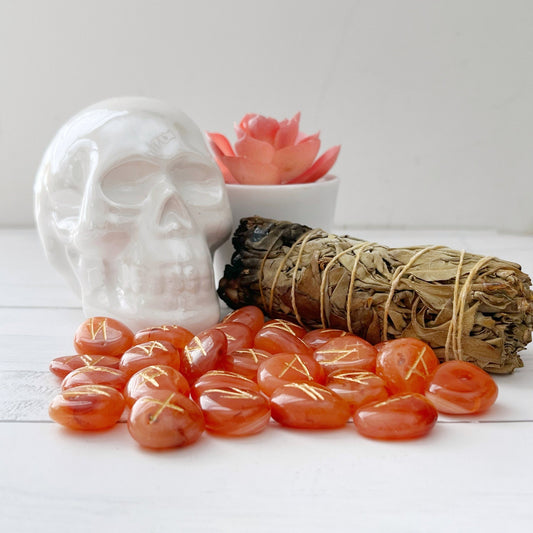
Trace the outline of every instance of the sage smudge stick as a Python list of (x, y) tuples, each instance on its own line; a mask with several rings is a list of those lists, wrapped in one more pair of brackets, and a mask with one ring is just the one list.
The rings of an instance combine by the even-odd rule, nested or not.
[(472, 362), (490, 372), (509, 373), (523, 364), (519, 354), (531, 340), (533, 324), (533, 296), (530, 289), (531, 281), (518, 264), (492, 257), (477, 255), (440, 246), (420, 246), (393, 248), (347, 236), (339, 236), (298, 224), (255, 217), (243, 218), (233, 237), (234, 254), (230, 265), (226, 266), (218, 291), (220, 297), (233, 309), (248, 305), (258, 305), (269, 317), (291, 319), (310, 329), (327, 327), (344, 329), (375, 343), (399, 337), (416, 337), (430, 344), (441, 360), (457, 359)]

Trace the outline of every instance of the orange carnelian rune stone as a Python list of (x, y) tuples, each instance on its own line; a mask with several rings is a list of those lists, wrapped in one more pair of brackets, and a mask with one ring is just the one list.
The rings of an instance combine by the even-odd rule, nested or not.
[(214, 326), (214, 329), (221, 331), (225, 334), (227, 342), (227, 353), (252, 347), (254, 342), (254, 334), (250, 328), (244, 324), (237, 322), (229, 322), (227, 323), (221, 323)]
[(207, 430), (216, 433), (228, 436), (245, 436), (255, 434), (263, 430), (270, 420), (270, 409), (268, 400), (262, 395), (258, 388), (225, 385), (222, 380), (219, 385), (214, 384), (210, 387), (202, 387), (202, 391), (197, 400), (202, 410)]
[(279, 387), (287, 383), (294, 382), (311, 382), (324, 383), (325, 379), (325, 374), (321, 366), (312, 357), (303, 355), (296, 353), (280, 353), (262, 362), (258, 369), (257, 376), (257, 381), (259, 386), (264, 393), (269, 396)]
[(161, 448), (182, 447), (193, 443), (199, 439), (205, 428), (202, 411), (193, 401), (180, 393), (160, 390), (154, 390), (148, 395), (140, 398), (133, 404), (128, 419), (128, 429), (132, 437), (142, 446), (150, 448)]
[(52, 420), (71, 429), (92, 431), (109, 428), (117, 423), (121, 416), (125, 406), (124, 396), (114, 388), (102, 385), (83, 385), (63, 391), (52, 400), (49, 407), (49, 415)]
[(189, 383), (193, 383), (205, 373), (218, 367), (220, 362), (227, 351), (227, 341), (224, 333), (216, 329), (210, 329), (202, 332), (193, 338), (185, 347), (182, 354), (181, 365), (181, 371)]
[(377, 350), (378, 354), (380, 353), (383, 348), (389, 341), (382, 341), (374, 345), (374, 348)]
[(76, 354), (78, 355), (65, 356), (61, 356), (53, 359), (50, 363), (49, 368), (52, 373), (61, 378), (63, 378), (72, 371), (85, 366), (95, 366), (119, 369), (120, 357), (98, 355)]
[(284, 331), (292, 334), (300, 338), (301, 338), (308, 332), (305, 328), (299, 325), (284, 319), (273, 319), (264, 323), (261, 329), (273, 329), (277, 331)]
[(201, 394), (207, 389), (224, 387), (237, 388), (251, 391), (259, 393), (260, 389), (257, 383), (241, 375), (231, 372), (216, 370), (212, 370), (202, 375), (194, 384), (191, 388), (191, 396), (193, 400), (197, 401)]
[(263, 350), (252, 348), (238, 350), (227, 354), (222, 360), (220, 365), (223, 370), (237, 373), (255, 381), (257, 378), (257, 370), (262, 361), (271, 357), (273, 355)]
[(133, 332), (124, 324), (111, 318), (105, 317), (92, 317), (83, 322), (78, 328), (74, 337), (74, 346), (77, 353), (82, 354), (96, 355), (121, 356), (133, 343)]
[(325, 387), (315, 383), (288, 383), (274, 390), (271, 399), (271, 409), (272, 417), (280, 424), (291, 427), (313, 429), (324, 429), (343, 427), (351, 416), (348, 405), (341, 397)]
[(318, 329), (312, 330), (306, 333), (302, 338), (305, 343), (314, 350), (315, 350), (334, 338), (350, 335), (348, 332), (342, 330), (336, 329), (332, 329), (329, 328), (325, 329)]
[(374, 372), (376, 365), (377, 350), (368, 342), (354, 335), (349, 334), (345, 336), (340, 336), (332, 339), (321, 346), (314, 351), (314, 357), (321, 365), (327, 374), (339, 370), (355, 371), (356, 370)]
[(489, 374), (474, 364), (462, 361), (449, 361), (439, 365), (435, 371), (427, 388), (425, 395), (439, 412), (449, 414), (475, 414), (485, 411), (494, 404), (498, 395), (498, 388), (495, 382)]
[(428, 382), (433, 372), (439, 364), (437, 357), (429, 345), (421, 340), (413, 338), (401, 338), (381, 343), (376, 362), (376, 374), (386, 381), (387, 389), (393, 394), (405, 392), (413, 392), (424, 394)]
[(234, 322), (241, 323), (249, 327), (255, 335), (264, 324), (264, 315), (261, 309), (255, 306), (245, 306), (232, 312), (223, 319), (222, 323), (230, 323)]
[(142, 329), (135, 334), (133, 344), (140, 344), (152, 341), (165, 341), (171, 343), (176, 349), (181, 350), (195, 336), (189, 330), (177, 325), (163, 325)]
[(170, 343), (166, 341), (150, 341), (142, 344), (135, 345), (125, 352), (120, 362), (119, 368), (124, 371), (128, 378), (140, 370), (149, 366), (156, 365), (167, 365), (179, 370), (180, 366), (180, 358), (177, 349)]
[(338, 370), (327, 375), (326, 387), (336, 393), (347, 402), (352, 412), (363, 405), (374, 402), (385, 400), (389, 395), (384, 381), (372, 372), (362, 371), (352, 371)]
[(417, 393), (408, 393), (392, 396), (383, 401), (364, 405), (353, 414), (353, 421), (358, 432), (366, 437), (385, 440), (394, 440), (418, 438), (427, 434), (435, 424), (438, 416), (435, 407), (423, 396)]
[(118, 369), (96, 366), (85, 366), (77, 369), (68, 374), (63, 380), (61, 386), (62, 390), (70, 389), (77, 386), (86, 385), (104, 385), (112, 387), (120, 391), (125, 387), (127, 380), (125, 373)]
[(312, 356), (313, 350), (308, 346), (287, 327), (278, 325), (280, 321), (277, 321), (275, 325), (268, 323), (256, 334), (254, 341), (254, 348), (266, 351), (272, 354), (292, 352)]
[(127, 405), (131, 407), (135, 401), (144, 396), (149, 395), (155, 390), (163, 390), (171, 392), (178, 392), (183, 395), (188, 396), (190, 392), (189, 384), (183, 375), (174, 368), (167, 365), (151, 365), (136, 372), (129, 380), (124, 393)]

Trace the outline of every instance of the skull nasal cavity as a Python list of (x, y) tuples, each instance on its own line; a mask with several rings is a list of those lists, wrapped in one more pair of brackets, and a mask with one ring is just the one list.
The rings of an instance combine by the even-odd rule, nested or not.
[(183, 203), (175, 197), (170, 197), (165, 202), (161, 210), (158, 223), (160, 227), (166, 230), (180, 230), (182, 229), (191, 230), (193, 225), (187, 209)]

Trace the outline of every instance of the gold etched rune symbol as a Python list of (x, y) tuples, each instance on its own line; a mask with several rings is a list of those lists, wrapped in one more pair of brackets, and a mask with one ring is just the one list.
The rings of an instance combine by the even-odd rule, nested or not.
[[(294, 354), (294, 358), (288, 363), (284, 361), (285, 369), (280, 373), (279, 378), (282, 378), (285, 374), (291, 368), (297, 372), (303, 375), (308, 379), (312, 381), (312, 377), (309, 371), (303, 362), (298, 354)], [(301, 368), (294, 366), (297, 361)]]
[(149, 402), (154, 403), (160, 406), (158, 410), (153, 415), (149, 415), (149, 424), (156, 422), (158, 418), (164, 410), (166, 408), (167, 408), (183, 413), (186, 411), (182, 408), (171, 403), (171, 402), (175, 395), (175, 393), (171, 393), (167, 399), (163, 402), (154, 398), (148, 396), (140, 398), (140, 401), (145, 401)]
[(269, 358), (268, 357), (267, 355), (261, 353), (257, 353), (254, 349), (250, 348), (242, 351), (244, 353), (250, 354), (256, 364), (257, 363), (259, 362), (259, 357), (265, 359)]
[(264, 328), (269, 328), (282, 330), (294, 335), (294, 332), (286, 322), (280, 320), (276, 320), (271, 323), (264, 326)]
[(318, 354), (338, 354), (338, 356), (330, 360), (320, 361), (322, 365), (326, 366), (335, 364), (345, 358), (349, 355), (358, 353), (357, 347), (355, 347), (351, 349), (339, 350), (318, 350)]
[(184, 355), (188, 363), (192, 366), (193, 364), (193, 360), (188, 346), (185, 346), (183, 352)]
[[(152, 356), (153, 354), (154, 349), (157, 348), (163, 351), (168, 352), (168, 349), (159, 341), (151, 341), (151, 342), (143, 344), (137, 345), (138, 348), (145, 352), (147, 356)], [(148, 343), (148, 346), (144, 345)]]
[(339, 373), (334, 376), (335, 381), (349, 381), (354, 383), (358, 383), (362, 385), (367, 384), (369, 378), (373, 378), (375, 375), (369, 372), (346, 372), (344, 373)]
[(71, 362), (74, 358), (79, 358), (84, 365), (85, 366), (96, 366), (98, 362), (102, 360), (105, 356), (100, 356), (96, 359), (93, 359), (93, 356), (85, 354), (81, 355), (77, 354), (69, 357), (65, 360), (65, 364)]
[(111, 374), (117, 376), (122, 374), (121, 370), (105, 367), (101, 367), (93, 365), (87, 365), (85, 366), (80, 368), (73, 371), (77, 374), (83, 373), (90, 370), (95, 370), (99, 372), (102, 372)]
[(395, 403), (403, 400), (406, 398), (408, 398), (412, 395), (408, 393), (402, 395), (394, 396), (390, 397), (383, 401), (376, 403), (368, 404), (372, 408), (381, 407), (385, 405), (390, 405), (391, 403)]
[[(427, 347), (424, 346), (418, 355), (413, 365), (409, 369), (405, 376), (405, 380), (410, 379), (413, 374), (417, 374), (423, 378), (425, 378), (429, 375), (429, 371), (427, 367), (426, 363), (423, 357)], [(419, 363), (422, 363), (423, 371), (418, 368)]]
[(93, 359), (93, 357), (89, 355), (81, 355), (80, 358), (83, 362), (85, 366), (89, 367), (90, 366), (96, 366), (100, 360), (101, 361), (104, 357), (105, 356), (101, 356), (96, 359)]
[(193, 341), (195, 341), (198, 346), (198, 347), (204, 356), (207, 356), (207, 354), (202, 343), (198, 337), (196, 335), (193, 339)]
[(175, 329), (173, 330), (177, 329), (177, 326), (175, 325), (164, 325), (160, 326), (157, 326), (150, 329), (157, 331), (162, 331), (166, 332)]
[[(75, 388), (78, 390), (72, 389), (68, 389), (62, 392), (63, 397), (70, 397), (90, 395), (103, 395), (108, 397), (112, 396), (105, 390), (104, 386), (98, 385), (86, 385)], [(80, 391), (81, 387), (84, 388)]]
[(320, 391), (311, 385), (306, 383), (289, 383), (284, 387), (296, 388), (302, 391), (313, 400), (324, 400), (325, 398), (322, 393), (324, 391)]
[[(339, 330), (328, 328), (326, 329), (322, 329), (321, 332), (324, 333), (328, 333), (333, 332), (335, 333)], [(350, 335), (350, 333), (346, 331), (341, 332), (343, 333), (338, 334), (338, 337), (343, 337), (349, 335)]]
[[(189, 343), (184, 349), (184, 354), (187, 360), (191, 365), (193, 364), (193, 360), (192, 356), (191, 351), (199, 349), (203, 355), (203, 356), (207, 356), (207, 354), (200, 340), (197, 336), (194, 336)], [(196, 347), (192, 347), (193, 342), (194, 343), (198, 346)]]
[(238, 374), (233, 372), (229, 372), (224, 370), (211, 370), (207, 373), (211, 376), (212, 375), (229, 375), (227, 374), (234, 376), (241, 378), (242, 377)]
[(91, 335), (92, 340), (95, 340), (97, 335), (101, 330), (104, 341), (107, 341), (107, 318), (104, 318), (98, 325), (97, 329), (95, 331), (95, 325), (94, 323), (95, 317), (91, 318), (89, 323), (90, 327)]
[(236, 311), (233, 311), (224, 318), (223, 322), (226, 322), (231, 321), (232, 317), (236, 314), (238, 310), (234, 310)]
[(236, 387), (228, 387), (226, 388), (214, 388), (203, 391), (203, 394), (215, 392), (222, 393), (220, 394), (224, 397), (235, 399), (252, 399), (258, 396), (249, 391), (244, 390)]
[(139, 376), (140, 376), (142, 380), (141, 385), (147, 382), (151, 383), (154, 387), (158, 388), (159, 384), (156, 380), (156, 378), (163, 375), (167, 376), (169, 374), (159, 366), (153, 366), (144, 369), (140, 372)]
[(209, 376), (218, 375), (226, 377), (233, 377), (247, 385), (249, 384), (255, 387), (257, 384), (252, 380), (240, 374), (234, 372), (223, 370), (211, 370), (204, 376)]

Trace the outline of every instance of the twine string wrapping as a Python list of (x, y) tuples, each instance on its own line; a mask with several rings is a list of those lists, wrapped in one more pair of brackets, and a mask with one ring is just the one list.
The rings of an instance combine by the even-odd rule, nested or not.
[(267, 250), (260, 264), (260, 266), (258, 278), (261, 301), (263, 308), (266, 309), (266, 304), (263, 289), (264, 267), (269, 255), (277, 241), (274, 238), (272, 242)]
[[(475, 263), (461, 287), (461, 280), (465, 254), (465, 250), (461, 250), (455, 277), (452, 301), (452, 315), (449, 324), (445, 348), (445, 359), (449, 360), (452, 355), (455, 359), (463, 360), (463, 351), (462, 342), (465, 312), (467, 301), (477, 274), (487, 263), (495, 258), (491, 256), (483, 256)], [(271, 284), (268, 308), (265, 304), (265, 296), (263, 291), (264, 267), (274, 243), (270, 246), (261, 262), (259, 276), (259, 283), (261, 299), (264, 308), (268, 309), (268, 313), (272, 313), (275, 290), (280, 275), (287, 261), (299, 246), (291, 281), (291, 300), (292, 310), (297, 321), (301, 326), (305, 325), (297, 308), (296, 299), (297, 276), (306, 245), (312, 237), (322, 232), (319, 228), (305, 232), (299, 237), (284, 255), (277, 269)], [(351, 269), (349, 287), (346, 302), (346, 327), (349, 332), (353, 333), (351, 318), (352, 302), (357, 270), (362, 254), (377, 244), (374, 242), (362, 241), (336, 254), (328, 263), (321, 274), (319, 294), (320, 315), (322, 328), (329, 327), (329, 318), (326, 314), (327, 285), (330, 271), (343, 255), (355, 252), (354, 263)], [(391, 279), (389, 292), (383, 309), (382, 328), (382, 340), (386, 341), (388, 337), (388, 319), (390, 307), (395, 293), (401, 280), (415, 264), (420, 257), (429, 251), (444, 248), (444, 246), (435, 245), (422, 248), (412, 255), (406, 264), (396, 269)]]
[(301, 240), (301, 244), (296, 263), (294, 267), (291, 285), (291, 302), (294, 314), (296, 319), (300, 325), (304, 326), (296, 306), (295, 290), (296, 284), (296, 278), (301, 260), (305, 246), (312, 236), (322, 231), (320, 229), (316, 229), (308, 232), (304, 234), (304, 238)]
[(309, 230), (301, 235), (293, 244), (288, 251), (284, 256), (276, 272), (271, 286), (269, 302), (268, 313), (271, 314), (273, 305), (274, 294), (275, 288), (281, 272), (287, 260), (297, 246), (310, 234), (311, 234), (316, 232), (320, 230)]
[(353, 293), (356, 276), (356, 272), (361, 256), (363, 252), (369, 249), (377, 243), (371, 242), (365, 242), (357, 251), (355, 256), (354, 263), (351, 271), (349, 288), (346, 303), (347, 327), (349, 332), (353, 333), (351, 321), (351, 314)]
[[(320, 296), (319, 302), (320, 308), (321, 326), (324, 328), (329, 327), (329, 315), (326, 321), (325, 306), (327, 295), (327, 288), (326, 284), (329, 279), (329, 271), (342, 256), (361, 247), (369, 243), (362, 242), (348, 248), (338, 253), (329, 261), (321, 275)], [(352, 271), (356, 268), (358, 260), (356, 255), (356, 262)]]
[(445, 359), (447, 362), (450, 358), (450, 343), (451, 345), (451, 352), (456, 355), (457, 351), (457, 339), (455, 335), (456, 327), (457, 323), (459, 303), (460, 287), (460, 280), (462, 273), (463, 261), (464, 263), (465, 250), (463, 249), (460, 254), (454, 285), (454, 289), (452, 303), (452, 316), (450, 320), (445, 347)]
[(463, 331), (464, 315), (467, 297), (471, 290), (475, 277), (481, 268), (487, 263), (494, 259), (494, 257), (488, 256), (484, 256), (474, 265), (463, 285), (459, 298), (459, 306), (457, 324), (456, 347), (456, 354), (461, 361), (463, 358), (463, 354), (462, 343)]
[(433, 246), (429, 246), (422, 249), (415, 253), (403, 267), (397, 268), (391, 280), (391, 284), (388, 296), (384, 306), (382, 322), (382, 341), (388, 340), (388, 315), (391, 302), (397, 287), (400, 282), (402, 277), (406, 274), (409, 268), (424, 254), (431, 250), (442, 248), (442, 246), (435, 245)]

